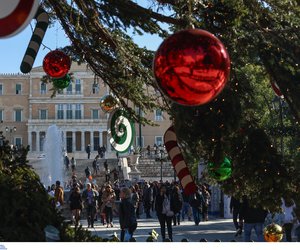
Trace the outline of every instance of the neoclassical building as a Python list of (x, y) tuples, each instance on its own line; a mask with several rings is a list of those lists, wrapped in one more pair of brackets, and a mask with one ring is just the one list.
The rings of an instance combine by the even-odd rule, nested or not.
[[(104, 145), (110, 153), (111, 149), (107, 133), (108, 121), (109, 115), (103, 112), (99, 105), (100, 98), (109, 93), (109, 88), (100, 79), (96, 79), (92, 71), (84, 64), (73, 63), (70, 71), (72, 74), (72, 82), (69, 87), (58, 93), (51, 99), (52, 90), (51, 92), (52, 84), (45, 84), (40, 81), (45, 74), (42, 67), (38, 67), (33, 69), (30, 74), (0, 74), (0, 118), (1, 124), (0, 130), (6, 138), (10, 140), (11, 144), (18, 145), (30, 145), (30, 157), (35, 157), (41, 154), (44, 150), (43, 146), (45, 139), (47, 130), (49, 126), (56, 124), (61, 131), (65, 149), (79, 158), (85, 156), (85, 149), (88, 144), (91, 144), (91, 149), (96, 151), (99, 145)], [(159, 110), (155, 110), (146, 117), (153, 120), (159, 125), (158, 127), (144, 126), (139, 127), (136, 123), (136, 135), (135, 144), (138, 145), (140, 130), (143, 147), (156, 143), (158, 145), (163, 144), (163, 135), (166, 129), (171, 125), (168, 116)]]

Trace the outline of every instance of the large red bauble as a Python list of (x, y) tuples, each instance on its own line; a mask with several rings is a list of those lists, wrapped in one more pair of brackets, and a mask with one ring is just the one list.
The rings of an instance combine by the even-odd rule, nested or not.
[(43, 61), (43, 68), (46, 74), (47, 74), (53, 78), (63, 78), (67, 74), (70, 69), (71, 63), (71, 61), (68, 55), (67, 55), (63, 52), (58, 50), (54, 50), (54, 51), (49, 52), (45, 57)]
[(230, 60), (226, 49), (219, 39), (212, 34), (206, 31), (198, 29), (187, 29), (174, 34), (165, 40), (160, 46), (155, 55), (153, 68), (156, 79), (161, 89), (169, 98), (178, 103), (184, 105), (195, 106), (207, 103), (216, 97), (221, 92), (225, 85), (229, 76), (230, 68)]

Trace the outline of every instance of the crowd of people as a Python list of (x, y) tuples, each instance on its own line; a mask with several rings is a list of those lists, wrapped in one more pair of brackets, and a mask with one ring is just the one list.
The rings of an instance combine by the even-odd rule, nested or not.
[[(285, 241), (290, 242), (292, 241), (292, 232), (293, 228), (297, 223), (297, 217), (295, 213), (296, 207), (295, 203), (291, 197), (287, 196), (282, 199), (282, 203), (280, 212), (275, 213), (271, 213), (260, 206), (251, 206), (249, 201), (246, 196), (243, 196), (241, 200), (231, 197), (230, 205), (230, 209), (233, 215), (233, 222), (236, 229), (236, 237), (240, 235), (244, 232), (244, 242), (251, 242), (251, 234), (253, 229), (256, 234), (258, 242), (264, 242), (263, 228), (272, 223), (277, 224), (282, 227), (285, 233)], [(296, 229), (296, 234), (299, 242), (300, 240), (300, 224)]]

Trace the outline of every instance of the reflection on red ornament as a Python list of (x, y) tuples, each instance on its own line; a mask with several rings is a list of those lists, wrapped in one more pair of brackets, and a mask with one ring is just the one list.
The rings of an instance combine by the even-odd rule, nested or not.
[(282, 92), (281, 92), (279, 87), (276, 82), (271, 82), (271, 85), (276, 95), (280, 97), (284, 97), (283, 96)]
[(46, 74), (47, 74), (53, 78), (61, 78), (65, 76), (67, 76), (66, 75), (70, 69), (71, 63), (71, 61), (68, 55), (67, 55), (63, 52), (58, 50), (54, 50), (54, 51), (49, 52), (45, 57), (43, 61), (43, 68)]
[(155, 55), (153, 68), (156, 79), (161, 89), (169, 98), (178, 103), (184, 105), (195, 106), (207, 103), (216, 97), (221, 92), (225, 85), (229, 76), (230, 68), (230, 60), (226, 49), (222, 43), (212, 34), (206, 31), (198, 29), (187, 29), (174, 34), (165, 40), (160, 46)]

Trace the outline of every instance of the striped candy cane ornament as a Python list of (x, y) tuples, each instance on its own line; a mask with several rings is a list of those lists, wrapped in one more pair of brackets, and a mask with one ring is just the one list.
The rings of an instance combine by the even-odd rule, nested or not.
[(31, 70), (35, 60), (37, 54), (43, 39), (49, 23), (49, 16), (47, 12), (46, 12), (40, 7), (37, 12), (35, 16), (35, 18), (37, 21), (37, 23), (26, 51), (20, 67), (21, 72), (24, 73), (29, 73)]
[(173, 126), (169, 127), (171, 128), (168, 128), (164, 135), (164, 143), (167, 151), (177, 175), (183, 188), (185, 194), (188, 195), (195, 193), (197, 189), (196, 185), (184, 160), (183, 156), (179, 147), (177, 143), (177, 137)]

